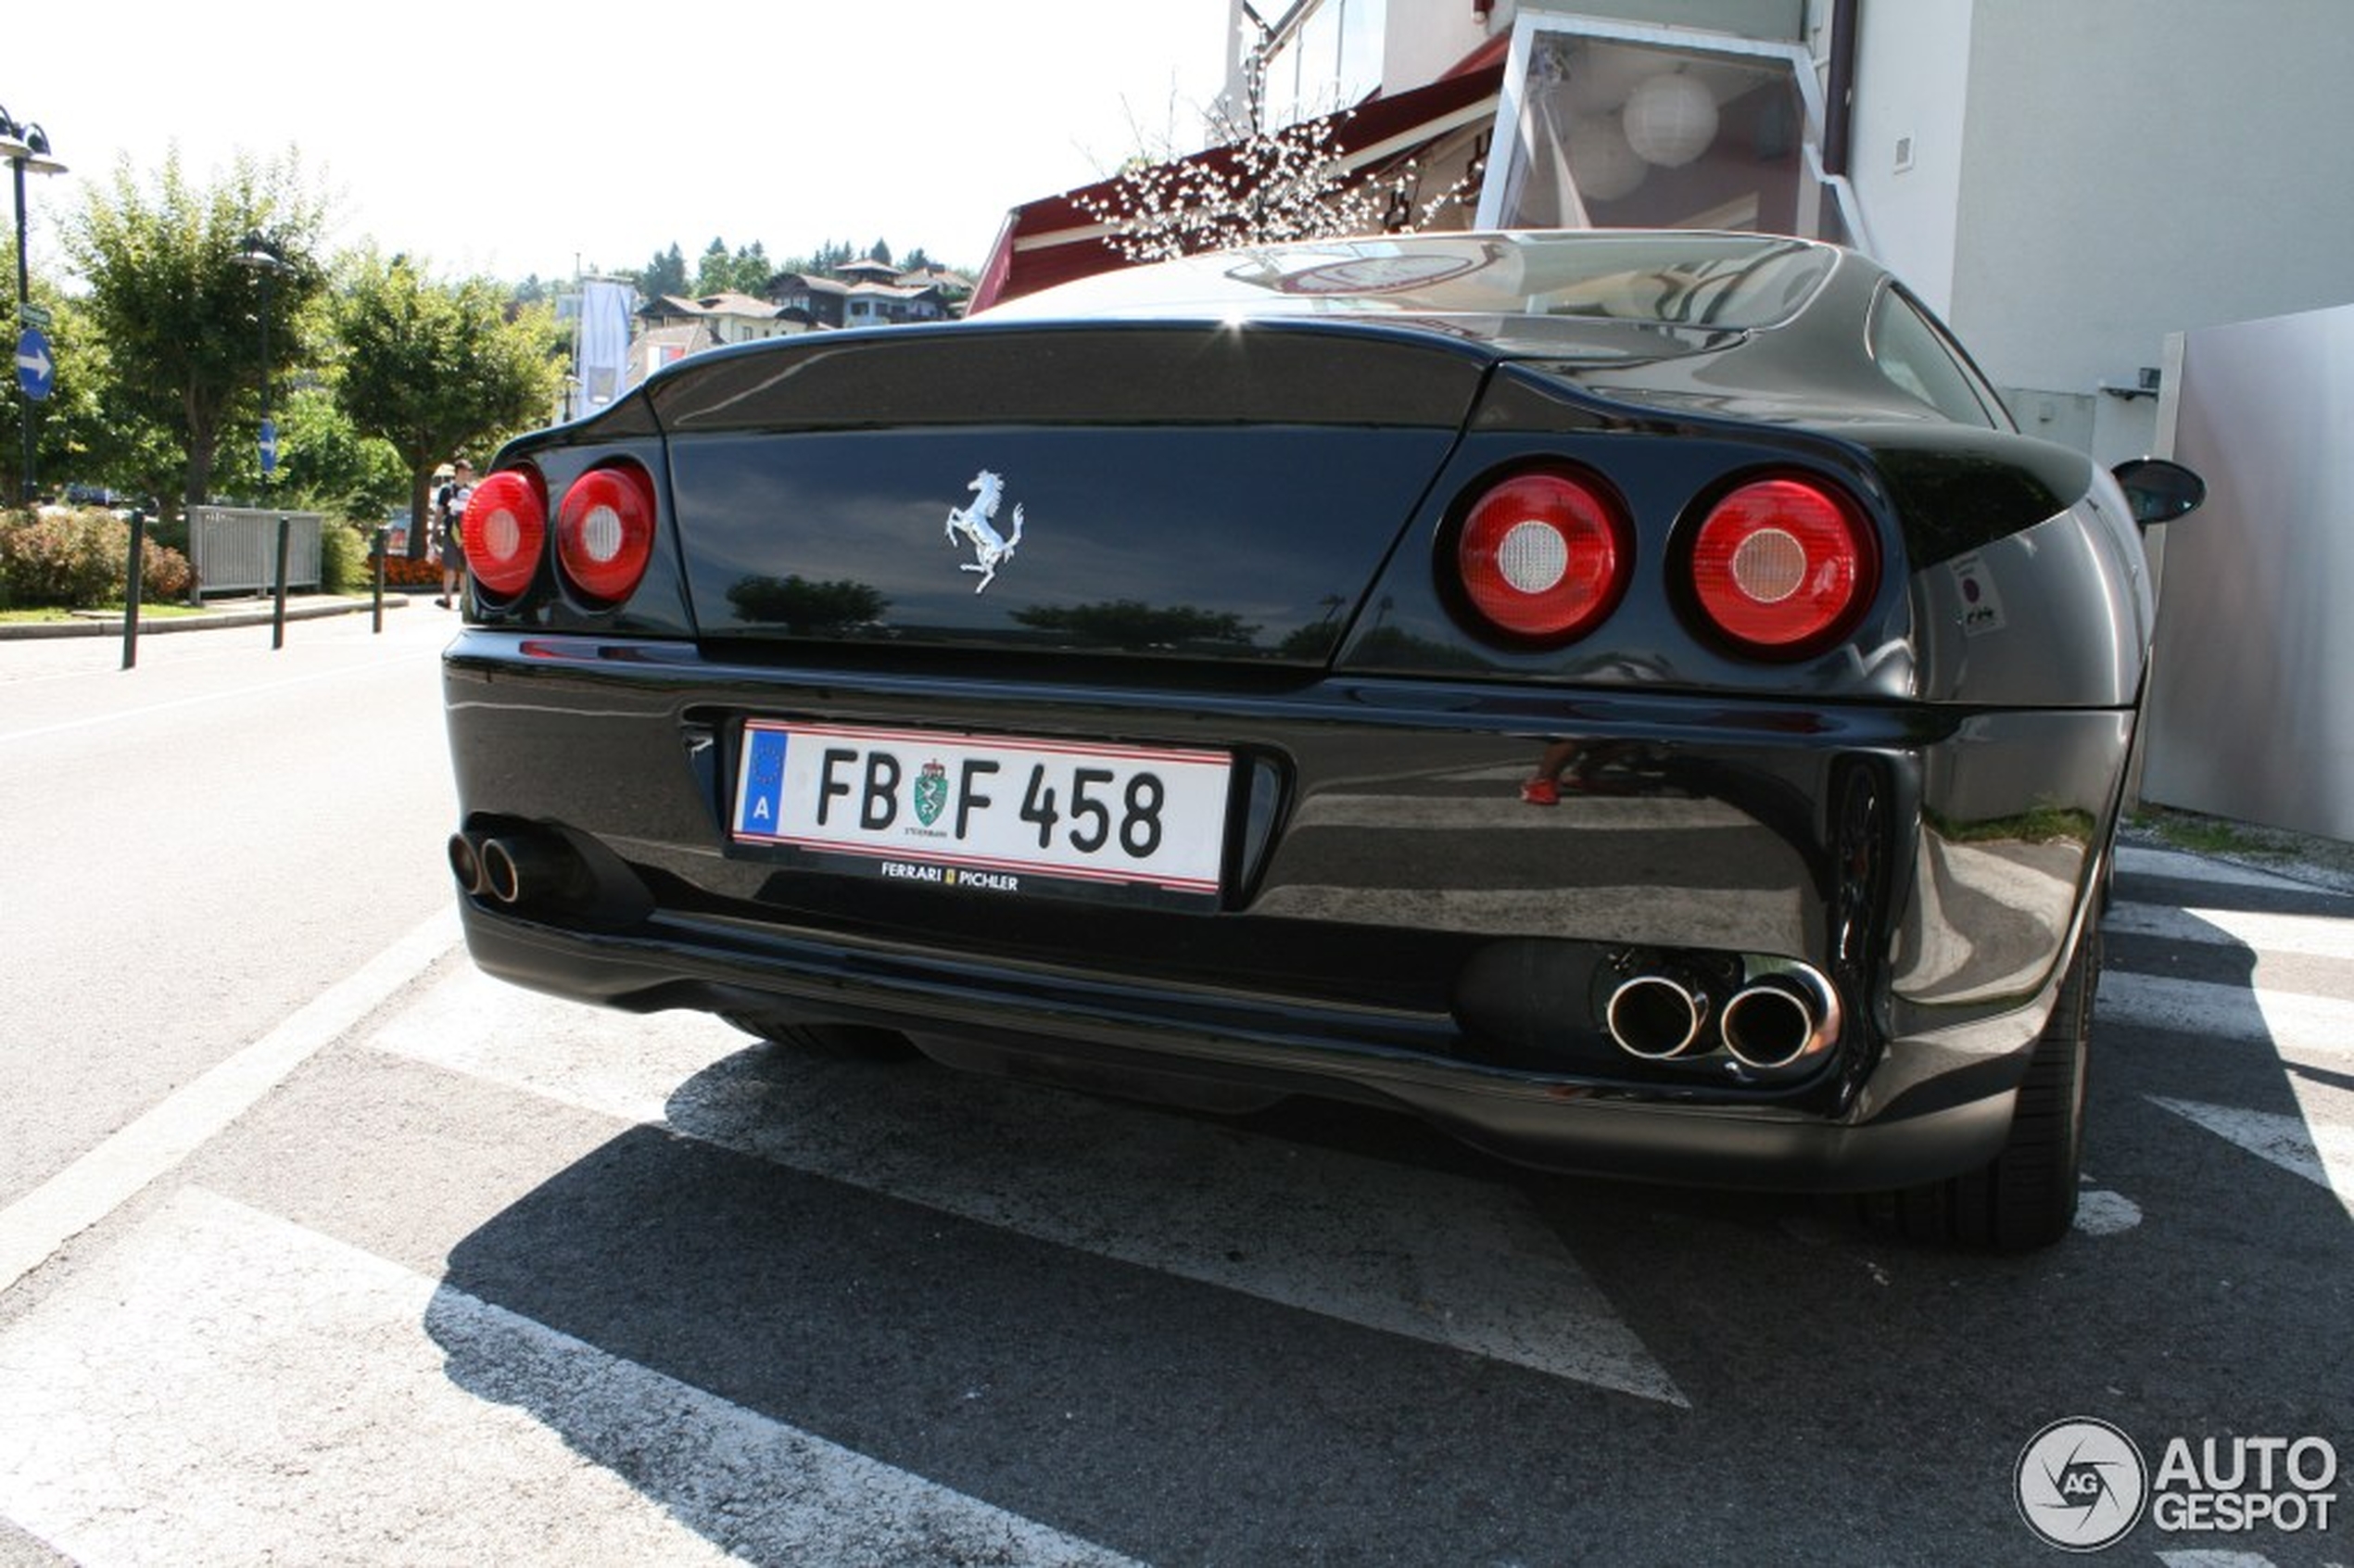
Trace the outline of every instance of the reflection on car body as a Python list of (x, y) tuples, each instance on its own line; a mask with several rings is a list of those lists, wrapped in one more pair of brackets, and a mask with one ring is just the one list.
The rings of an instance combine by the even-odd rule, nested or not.
[(830, 334), (713, 352), (670, 368), (599, 416), (513, 443), (469, 510), (470, 619), (444, 664), (462, 815), (449, 852), (476, 960), (517, 982), (624, 1008), (703, 1007), (769, 1037), (848, 1049), (920, 1049), (943, 1061), (1223, 1107), (1308, 1093), (1402, 1106), (1512, 1159), (1651, 1179), (1864, 1192), (1909, 1232), (2018, 1246), (2064, 1234), (2075, 1202), (2098, 903), (2136, 720), (2153, 613), (2138, 528), (2196, 505), (2196, 478), (2166, 462), (2104, 474), (2081, 454), (2024, 437), (1944, 330), (1873, 262), (1833, 247), (1744, 234), (1431, 235), (1263, 248), (1108, 274), (945, 327)]

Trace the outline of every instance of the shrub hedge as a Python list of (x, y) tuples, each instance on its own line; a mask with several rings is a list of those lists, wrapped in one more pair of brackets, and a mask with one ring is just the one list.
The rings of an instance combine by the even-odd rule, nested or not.
[[(0, 512), (0, 607), (84, 609), (122, 601), (126, 591), (129, 525), (101, 508), (67, 511)], [(142, 600), (156, 601), (184, 597), (192, 575), (186, 556), (148, 537), (142, 542)]]

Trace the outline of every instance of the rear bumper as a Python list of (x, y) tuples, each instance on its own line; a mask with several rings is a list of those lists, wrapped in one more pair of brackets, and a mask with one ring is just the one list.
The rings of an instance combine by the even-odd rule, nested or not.
[(1866, 1124), (1779, 1107), (1708, 1106), (1580, 1089), (1543, 1075), (1459, 1064), (1406, 1046), (1394, 1027), (1389, 1043), (1337, 1043), (1314, 1009), (1262, 1012), (1247, 1023), (1175, 996), (1084, 994), (1084, 989), (1000, 970), (899, 964), (783, 940), (743, 945), (705, 930), (623, 937), (563, 930), (495, 912), (465, 898), (462, 921), (473, 957), (487, 972), (534, 990), (635, 1011), (683, 1008), (741, 1016), (784, 1011), (932, 1032), (968, 1051), (1018, 1062), (1047, 1080), (1105, 1087), (1146, 1086), (1159, 1098), (1173, 1082), (1246, 1095), (1305, 1094), (1405, 1110), (1495, 1156), (1543, 1169), (1669, 1182), (1799, 1191), (1872, 1190), (1927, 1181), (1981, 1164), (1998, 1150), (2010, 1121), (2016, 1073), (1997, 1060), (1914, 1107)]
[[(1817, 707), (1392, 679), (1133, 689), (714, 664), (681, 645), (471, 632), (451, 648), (445, 683), (464, 830), (534, 834), (576, 854), (579, 875), (561, 898), (462, 896), (469, 945), (486, 970), (530, 987), (607, 1005), (879, 1024), (1103, 1082), (1166, 1077), (1246, 1091), (1316, 1094), (1404, 1107), (1500, 1155), (1537, 1165), (1667, 1181), (1820, 1189), (1897, 1186), (1981, 1164), (2001, 1144), (2025, 1053), (2043, 1025), (2108, 828), (2130, 723), (2113, 711), (1962, 714), (1902, 704)], [(1230, 750), (1250, 779), (1222, 907), (1211, 914), (997, 899), (814, 870), (727, 842), (733, 727), (744, 715), (940, 727), (943, 714), (981, 733), (1105, 738)], [(1710, 1059), (1636, 1062), (1608, 1040), (1598, 1008), (1609, 974), (1630, 955), (1790, 959), (1830, 978), (1844, 1022), (1834, 1046), (1798, 1072), (1760, 1077)], [(1519, 784), (1568, 753), (1573, 785), (1551, 808), (1523, 803)]]

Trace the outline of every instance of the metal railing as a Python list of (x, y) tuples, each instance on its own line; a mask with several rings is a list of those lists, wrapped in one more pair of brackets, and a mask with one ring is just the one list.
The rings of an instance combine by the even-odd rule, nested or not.
[(189, 553), (196, 594), (271, 590), (278, 586), (278, 521), (283, 516), (288, 523), (285, 583), (289, 587), (318, 588), (323, 583), (321, 534), (323, 518), (317, 513), (198, 505), (189, 510)]

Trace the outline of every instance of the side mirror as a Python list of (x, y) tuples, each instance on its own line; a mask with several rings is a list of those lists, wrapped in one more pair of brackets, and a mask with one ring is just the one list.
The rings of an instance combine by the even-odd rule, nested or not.
[(2178, 519), (2199, 508), (2206, 498), (2206, 484), (2196, 473), (2176, 462), (2161, 459), (2145, 458), (2130, 460), (2116, 466), (2113, 473), (2128, 499), (2135, 524), (2143, 528)]

